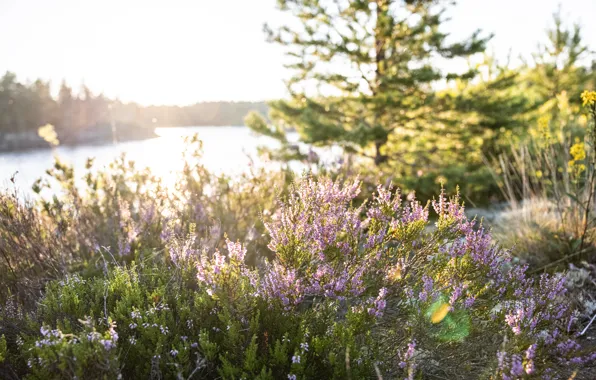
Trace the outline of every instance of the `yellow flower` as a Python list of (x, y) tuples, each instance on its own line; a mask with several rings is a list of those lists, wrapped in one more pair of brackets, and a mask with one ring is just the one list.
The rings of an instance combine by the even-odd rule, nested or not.
[(570, 154), (573, 159), (568, 162), (569, 168), (573, 170), (573, 173), (577, 176), (581, 175), (586, 169), (585, 165), (577, 162), (586, 159), (586, 153), (584, 148), (584, 144), (578, 140), (570, 149)]
[(570, 153), (573, 158), (574, 161), (580, 161), (585, 159), (586, 157), (586, 153), (584, 148), (584, 144), (579, 142), (576, 142), (570, 149)]
[(538, 120), (538, 131), (541, 137), (547, 141), (545, 142), (549, 142), (551, 138), (550, 129), (549, 124), (550, 126), (550, 116), (546, 115), (542, 115)]
[(550, 116), (548, 115), (542, 115), (538, 120), (538, 125), (540, 129), (548, 129), (550, 121)]
[(583, 102), (583, 106), (587, 106), (596, 104), (596, 91), (589, 91), (586, 90), (581, 94), (581, 98)]

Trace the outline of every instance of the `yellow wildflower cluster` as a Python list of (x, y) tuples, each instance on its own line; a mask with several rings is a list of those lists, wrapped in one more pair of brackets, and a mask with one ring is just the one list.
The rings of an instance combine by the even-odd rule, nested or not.
[(547, 143), (551, 141), (550, 122), (550, 116), (548, 115), (542, 115), (538, 120), (538, 132), (540, 137)]
[(576, 140), (575, 144), (571, 146), (571, 147), (569, 152), (573, 159), (568, 162), (569, 167), (576, 176), (578, 176), (584, 171), (586, 167), (583, 163), (578, 163), (578, 161), (583, 161), (586, 157), (586, 152), (584, 147), (584, 143)]
[(596, 104), (596, 91), (588, 91), (586, 90), (581, 94), (581, 98), (583, 102), (583, 106), (590, 106)]
[(574, 161), (577, 161), (584, 160), (586, 156), (586, 153), (584, 148), (584, 144), (581, 142), (576, 142), (570, 149), (570, 153), (572, 156)]

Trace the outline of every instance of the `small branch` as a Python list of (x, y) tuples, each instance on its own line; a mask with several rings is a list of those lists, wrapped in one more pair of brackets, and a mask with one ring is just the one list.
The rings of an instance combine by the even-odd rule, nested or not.
[(377, 379), (379, 380), (383, 380), (383, 378), (380, 370), (376, 363), (374, 365), (375, 372), (377, 376)]
[(586, 236), (589, 224), (590, 206), (591, 201), (594, 195), (594, 188), (596, 177), (595, 172), (596, 174), (596, 166), (593, 162), (592, 169), (591, 178), (589, 184), (588, 195), (589, 195), (585, 209), (584, 217), (583, 221), (584, 225), (583, 232), (581, 236), (581, 240), (579, 250), (581, 252), (584, 246)]
[(105, 285), (104, 300), (104, 312), (105, 316), (106, 324), (108, 324), (109, 318), (108, 316), (107, 305), (108, 287), (107, 280)]
[(596, 313), (591, 319), (587, 326), (583, 329), (581, 333), (579, 334), (580, 336), (585, 334), (585, 333), (591, 325), (596, 318)]
[(529, 273), (529, 274), (533, 274), (541, 271), (547, 268), (557, 264), (561, 262), (566, 261), (570, 258), (581, 254), (589, 251), (592, 249), (587, 248), (585, 249), (566, 256), (562, 258), (545, 265), (530, 272)]

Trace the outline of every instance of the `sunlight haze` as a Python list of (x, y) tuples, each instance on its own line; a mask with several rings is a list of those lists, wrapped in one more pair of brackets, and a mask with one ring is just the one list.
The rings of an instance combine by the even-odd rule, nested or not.
[[(0, 72), (14, 71), (20, 80), (51, 79), (55, 91), (63, 78), (76, 90), (82, 82), (94, 92), (142, 104), (189, 104), (199, 101), (234, 100), (267, 100), (283, 97), (285, 92), (282, 48), (266, 42), (262, 28), (264, 23), (281, 17), (275, 8), (275, 0), (183, 0), (161, 1), (149, 0), (105, 1), (55, 0), (1, 0), (0, 5), (0, 47), (3, 51)], [(514, 57), (524, 51), (534, 51), (537, 40), (544, 40), (544, 31), (558, 5), (557, 0), (491, 1), (462, 0), (451, 13), (450, 30), (455, 37), (467, 35), (477, 28), (496, 34), (488, 48), (504, 59), (511, 48)], [(596, 14), (596, 1), (569, 0), (564, 2), (562, 9), (567, 20), (581, 22), (585, 40), (593, 49), (596, 45), (596, 32), (594, 24), (588, 24), (587, 16)]]
[(219, 379), (223, 380), (518, 379), (596, 379), (596, 4), (593, 0), (0, 0), (0, 377), (10, 379)]

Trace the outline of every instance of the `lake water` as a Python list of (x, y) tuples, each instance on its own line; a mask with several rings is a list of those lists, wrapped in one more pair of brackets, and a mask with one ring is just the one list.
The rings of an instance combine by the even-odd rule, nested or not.
[[(247, 127), (186, 127), (182, 128), (156, 128), (157, 138), (106, 145), (69, 147), (60, 146), (55, 150), (41, 150), (0, 154), (0, 187), (12, 186), (8, 181), (17, 171), (16, 180), (17, 187), (25, 193), (29, 193), (32, 185), (37, 178), (44, 175), (45, 171), (53, 165), (55, 153), (62, 160), (71, 163), (79, 177), (83, 174), (87, 158), (95, 157), (95, 167), (102, 169), (124, 152), (129, 160), (135, 161), (138, 168), (150, 167), (153, 173), (164, 178), (165, 182), (175, 181), (175, 173), (183, 167), (182, 153), (184, 149), (184, 137), (197, 133), (203, 142), (204, 154), (202, 162), (211, 171), (217, 173), (236, 174), (247, 171), (253, 165), (260, 166), (275, 165), (265, 161), (257, 155), (257, 146), (275, 147), (278, 143), (270, 138), (253, 134)], [(335, 150), (327, 152), (318, 152), (323, 159), (329, 160), (339, 153)]]

